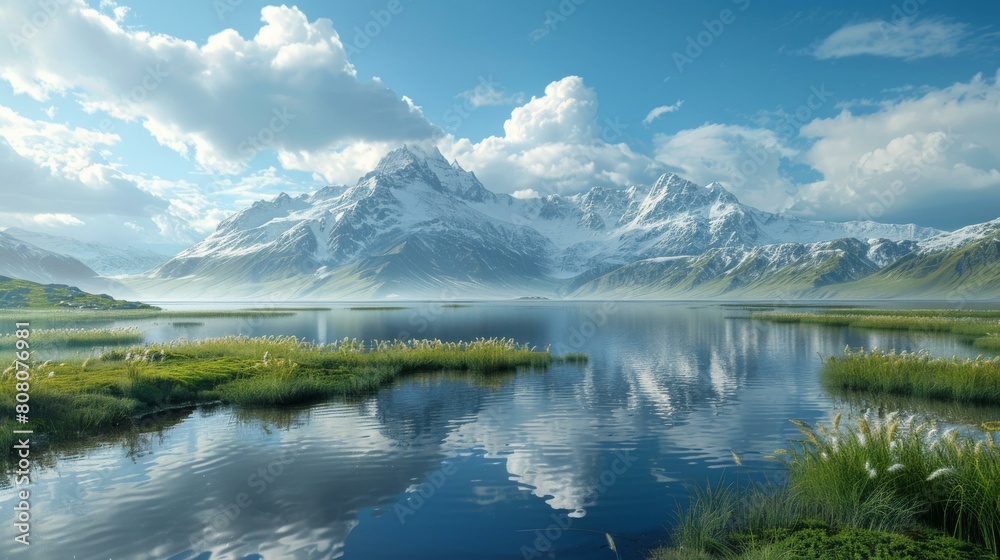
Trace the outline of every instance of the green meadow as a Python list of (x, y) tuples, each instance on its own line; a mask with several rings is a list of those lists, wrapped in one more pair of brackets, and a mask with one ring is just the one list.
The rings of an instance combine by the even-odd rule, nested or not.
[[(31, 381), (31, 419), (29, 427), (55, 441), (68, 440), (116, 428), (128, 427), (136, 416), (177, 406), (218, 401), (244, 406), (281, 406), (312, 402), (336, 396), (364, 394), (407, 373), (440, 371), (487, 373), (510, 371), (522, 367), (545, 367), (557, 359), (548, 352), (518, 344), (508, 339), (481, 339), (469, 342), (448, 343), (436, 340), (380, 341), (369, 343), (349, 339), (319, 346), (290, 337), (229, 337), (107, 351), (98, 357), (46, 364), (33, 370)], [(3, 437), (9, 440), (14, 424), (14, 369), (11, 365), (0, 376), (0, 414)], [(579, 355), (567, 359), (580, 361)]]
[[(144, 339), (143, 333), (136, 328), (96, 329), (40, 329), (31, 331), (30, 343), (33, 348), (44, 347), (91, 348), (98, 348), (108, 346), (116, 346), (141, 343)], [(13, 334), (0, 335), (0, 347), (13, 348), (17, 339)]]

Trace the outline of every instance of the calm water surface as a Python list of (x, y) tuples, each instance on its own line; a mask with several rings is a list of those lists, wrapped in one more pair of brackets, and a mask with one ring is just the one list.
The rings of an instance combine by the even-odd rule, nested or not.
[[(141, 325), (150, 341), (235, 334), (292, 335), (323, 343), (345, 337), (471, 339), (477, 337), (508, 337), (559, 352), (582, 351), (590, 355), (590, 363), (488, 377), (442, 374), (412, 376), (370, 397), (348, 402), (341, 400), (295, 410), (240, 411), (223, 405), (186, 412), (139, 436), (64, 452), (34, 474), (31, 547), (13, 547), (11, 523), (0, 525), (0, 557), (51, 559), (391, 559), (408, 558), (503, 559), (526, 558), (613, 559), (603, 532), (615, 535), (622, 558), (642, 558), (645, 550), (667, 541), (666, 528), (692, 485), (713, 481), (782, 476), (775, 463), (762, 458), (797, 434), (787, 419), (826, 420), (837, 410), (861, 410), (864, 406), (830, 396), (817, 381), (821, 358), (852, 346), (931, 350), (934, 354), (972, 356), (976, 351), (950, 337), (751, 322), (740, 309), (660, 303), (519, 303), (443, 308), (437, 304), (413, 304), (401, 311), (309, 311), (267, 320), (197, 319), (202, 325), (174, 325), (171, 321), (121, 322), (119, 326)], [(9, 519), (13, 506), (11, 487), (0, 489), (1, 519)], [(743, 467), (735, 467), (730, 449), (742, 455)]]

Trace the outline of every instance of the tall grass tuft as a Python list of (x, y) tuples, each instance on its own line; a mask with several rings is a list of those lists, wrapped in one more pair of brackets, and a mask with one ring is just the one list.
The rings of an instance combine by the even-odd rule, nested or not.
[(931, 423), (916, 424), (913, 418), (902, 420), (891, 414), (881, 419), (870, 414), (858, 419), (856, 426), (829, 428), (798, 423), (804, 439), (781, 455), (789, 470), (789, 487), (798, 500), (818, 504), (842, 524), (855, 527), (899, 532), (919, 521), (941, 529), (950, 534), (982, 544), (996, 553), (1000, 541), (1000, 452), (989, 432), (981, 438), (961, 437), (956, 430), (940, 431)]
[(731, 486), (708, 486), (696, 488), (686, 510), (678, 511), (679, 522), (672, 537), (674, 546), (683, 549), (722, 555), (734, 552), (726, 538), (733, 529), (732, 524), (740, 507), (738, 495)]
[(687, 508), (680, 512), (673, 536), (673, 549), (656, 550), (649, 559), (717, 557), (734, 558), (996, 558), (1000, 536), (1000, 455), (991, 432), (962, 436), (953, 430), (940, 431), (933, 423), (917, 423), (913, 417), (903, 419), (894, 413), (880, 417), (870, 412), (843, 424), (838, 414), (830, 425), (796, 422), (802, 437), (770, 457), (784, 462), (789, 478), (786, 486), (752, 485), (746, 489), (729, 486), (697, 488)]
[(831, 357), (825, 360), (823, 375), (825, 381), (843, 389), (946, 400), (978, 404), (1000, 404), (1000, 358), (952, 359), (931, 357), (926, 351), (917, 353), (855, 350), (848, 348), (841, 357)]

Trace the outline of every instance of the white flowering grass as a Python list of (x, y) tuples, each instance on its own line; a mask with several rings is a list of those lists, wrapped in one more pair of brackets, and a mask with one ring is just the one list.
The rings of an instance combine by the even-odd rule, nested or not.
[(964, 436), (954, 429), (940, 431), (931, 423), (916, 423), (913, 417), (901, 421), (895, 413), (880, 417), (870, 412), (843, 426), (839, 414), (829, 427), (820, 423), (814, 426), (795, 421), (803, 437), (796, 444), (774, 455), (789, 468), (789, 490), (800, 501), (817, 504), (833, 519), (844, 525), (865, 528), (888, 525), (897, 530), (913, 523), (926, 523), (959, 537), (983, 544), (997, 552), (1000, 535), (1000, 452), (990, 432)]

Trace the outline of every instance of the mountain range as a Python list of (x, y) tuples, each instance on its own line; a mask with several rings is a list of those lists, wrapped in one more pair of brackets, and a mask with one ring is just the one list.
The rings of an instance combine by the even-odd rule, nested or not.
[(437, 150), (405, 145), (387, 155), (353, 186), (329, 186), (311, 194), (260, 201), (224, 220), (210, 236), (147, 273), (123, 280), (139, 293), (164, 298), (247, 298), (376, 299), (389, 297), (442, 299), (529, 296), (603, 298), (760, 298), (764, 299), (900, 297), (981, 299), (1000, 296), (998, 261), (1000, 220), (949, 233), (917, 226), (861, 222), (821, 222), (761, 211), (745, 205), (718, 183), (701, 186), (669, 173), (652, 184), (619, 189), (598, 187), (574, 196), (551, 195), (527, 199), (491, 192), (473, 174), (444, 159)]
[(79, 241), (69, 237), (52, 235), (15, 227), (4, 229), (3, 233), (24, 243), (50, 252), (73, 257), (86, 265), (101, 276), (111, 277), (136, 274), (148, 271), (168, 260), (169, 256), (133, 247), (115, 247), (100, 243)]
[(79, 260), (66, 254), (46, 250), (32, 244), (24, 242), (4, 232), (0, 232), (0, 276), (46, 284), (70, 284), (89, 291), (125, 291), (124, 287), (116, 282), (102, 277), (95, 271)]

